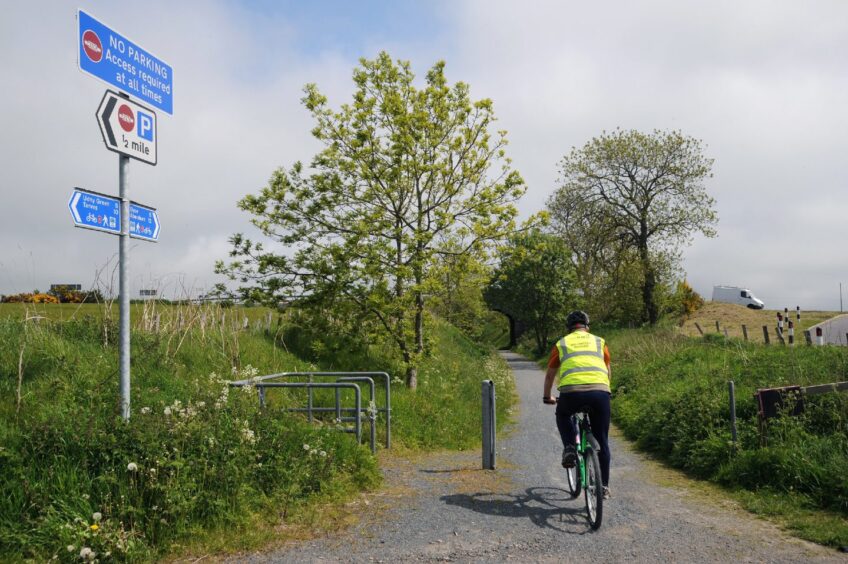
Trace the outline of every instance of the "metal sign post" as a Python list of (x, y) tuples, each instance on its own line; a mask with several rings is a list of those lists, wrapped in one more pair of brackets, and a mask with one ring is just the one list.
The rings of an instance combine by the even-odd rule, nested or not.
[(157, 165), (158, 131), (155, 112), (128, 99), (132, 95), (169, 114), (173, 114), (173, 68), (121, 34), (79, 9), (77, 16), (78, 30), (77, 39), (78, 63), (80, 70), (117, 88), (120, 92), (106, 91), (95, 114), (106, 148), (119, 154), (119, 198), (76, 189), (72, 194), (69, 206), (75, 226), (119, 235), (119, 330), (120, 406), (121, 416), (126, 422), (130, 416), (130, 329), (129, 258), (128, 239), (132, 237), (154, 242), (158, 240), (160, 226), (155, 209), (130, 202), (128, 194), (129, 159), (133, 158), (152, 165)]
[(121, 202), (121, 230), (119, 240), (119, 309), (120, 325), (119, 332), (120, 346), (119, 355), (121, 407), (121, 416), (125, 421), (130, 419), (130, 307), (128, 281), (128, 252), (127, 245), (129, 237), (129, 220), (128, 179), (129, 157), (119, 154), (119, 194)]

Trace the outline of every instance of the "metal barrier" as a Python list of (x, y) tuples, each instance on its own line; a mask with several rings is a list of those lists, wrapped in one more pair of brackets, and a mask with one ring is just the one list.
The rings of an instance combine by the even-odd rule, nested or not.
[[(311, 423), (315, 413), (335, 412), (339, 421), (357, 421), (357, 426), (361, 427), (361, 414), (363, 410), (360, 398), (360, 390), (356, 382), (369, 383), (369, 405), (366, 412), (370, 425), (370, 444), (372, 453), (376, 451), (376, 418), (378, 413), (382, 412), (386, 414), (386, 448), (391, 448), (391, 403), (390, 376), (385, 372), (287, 372), (268, 375), (229, 383), (232, 387), (256, 386), (258, 391), (260, 406), (265, 407), (265, 388), (271, 387), (306, 388), (308, 395), (306, 408), (287, 408), (286, 411), (306, 413)], [(334, 407), (315, 407), (313, 403), (313, 392), (314, 388), (336, 388), (336, 401)], [(355, 387), (357, 398), (356, 408), (341, 408), (340, 389)], [(383, 378), (385, 387), (385, 407), (381, 408), (376, 406), (375, 384), (372, 376)], [(308, 382), (269, 382), (267, 380), (308, 377)], [(314, 382), (312, 377), (327, 378), (336, 378), (336, 382)], [(341, 414), (354, 412), (355, 417), (345, 417)], [(359, 431), (356, 437), (359, 441)]]

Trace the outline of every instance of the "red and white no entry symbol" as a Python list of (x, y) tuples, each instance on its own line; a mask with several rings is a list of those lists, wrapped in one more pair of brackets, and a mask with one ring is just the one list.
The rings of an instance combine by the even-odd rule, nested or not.
[(134, 113), (128, 105), (124, 104), (120, 106), (118, 113), (118, 121), (122, 129), (127, 132), (133, 131), (135, 124), (135, 118)]
[(86, 30), (83, 35), (82, 38), (83, 47), (86, 54), (94, 63), (99, 63), (103, 55), (102, 44), (97, 34), (92, 30)]

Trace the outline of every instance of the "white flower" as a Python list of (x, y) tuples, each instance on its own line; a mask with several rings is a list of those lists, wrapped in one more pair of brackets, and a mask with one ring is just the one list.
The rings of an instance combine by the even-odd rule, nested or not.
[(70, 552), (74, 552), (76, 549), (77, 548), (73, 545), (68, 545), (67, 547), (67, 551)]
[(303, 449), (307, 451), (311, 450), (310, 449), (310, 446), (307, 444), (303, 444)]
[(138, 470), (138, 467), (136, 463), (132, 462), (130, 462), (127, 466), (127, 470), (131, 472), (134, 472)]
[(101, 521), (102, 517), (102, 514), (99, 512), (95, 512), (94, 514), (93, 512), (92, 518), (93, 522), (97, 523)]
[(163, 411), (164, 415), (166, 416), (170, 416), (171, 414), (171, 408), (169, 407), (165, 407)]
[(320, 456), (322, 457), (326, 457), (327, 455), (326, 451), (322, 450), (319, 453)]
[(205, 401), (200, 401), (195, 405), (199, 408), (204, 408), (206, 404), (205, 405)]
[(145, 415), (150, 413), (151, 412), (151, 408), (146, 406), (141, 408), (140, 412)]
[(83, 547), (80, 552), (80, 557), (85, 560), (92, 560), (95, 558), (96, 554), (93, 550), (87, 547)]

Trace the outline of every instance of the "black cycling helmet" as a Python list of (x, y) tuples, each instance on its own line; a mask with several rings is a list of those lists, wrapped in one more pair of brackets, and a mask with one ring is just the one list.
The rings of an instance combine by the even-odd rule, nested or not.
[(588, 314), (580, 310), (575, 310), (568, 314), (566, 321), (567, 330), (572, 331), (578, 326), (588, 327), (590, 322)]

